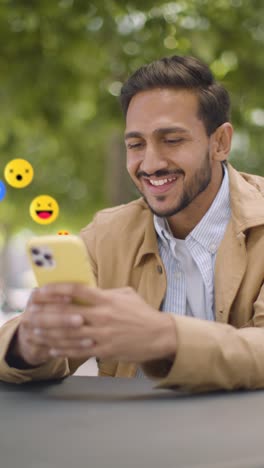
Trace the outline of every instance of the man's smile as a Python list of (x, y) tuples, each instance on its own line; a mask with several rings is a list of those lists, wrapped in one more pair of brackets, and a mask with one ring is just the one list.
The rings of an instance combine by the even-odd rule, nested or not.
[(151, 193), (155, 195), (156, 194), (163, 193), (169, 190), (174, 186), (176, 185), (178, 178), (179, 180), (179, 175), (169, 175), (169, 176), (157, 179), (151, 178), (142, 178), (142, 180), (147, 190)]
[(174, 177), (170, 177), (162, 179), (155, 180), (149, 179), (147, 180), (149, 181), (151, 185), (158, 186), (164, 185), (169, 183), (172, 182), (178, 178), (175, 175)]

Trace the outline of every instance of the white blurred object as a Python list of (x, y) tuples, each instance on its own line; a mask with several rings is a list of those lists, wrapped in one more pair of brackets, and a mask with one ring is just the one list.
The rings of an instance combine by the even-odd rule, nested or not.
[(90, 359), (80, 366), (77, 370), (74, 375), (85, 376), (97, 376), (98, 374), (98, 368), (97, 363), (95, 358), (90, 358)]
[(0, 309), (0, 326), (1, 326), (8, 321), (19, 315), (19, 313), (15, 312), (17, 313), (7, 313), (9, 314), (2, 312)]
[(21, 284), (24, 288), (28, 289), (37, 287), (37, 283), (33, 272), (30, 268), (29, 270), (24, 271), (22, 275), (21, 276)]
[(26, 305), (32, 290), (32, 288), (10, 288), (6, 291), (6, 295), (8, 306), (14, 311), (22, 311), (25, 307)]

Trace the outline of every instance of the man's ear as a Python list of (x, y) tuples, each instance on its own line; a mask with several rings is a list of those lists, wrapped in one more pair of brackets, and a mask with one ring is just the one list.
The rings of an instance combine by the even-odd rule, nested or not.
[(211, 136), (211, 143), (212, 159), (216, 161), (222, 161), (227, 160), (231, 149), (231, 145), (233, 132), (233, 127), (229, 122), (225, 122), (225, 123), (219, 126), (216, 130)]

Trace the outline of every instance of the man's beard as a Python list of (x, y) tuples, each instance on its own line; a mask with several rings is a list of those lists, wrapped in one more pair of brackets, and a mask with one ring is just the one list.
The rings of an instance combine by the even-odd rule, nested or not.
[[(212, 174), (212, 170), (210, 164), (209, 152), (207, 153), (202, 166), (198, 169), (189, 182), (187, 186), (183, 186), (183, 191), (182, 195), (180, 199), (175, 206), (165, 211), (160, 210), (160, 211), (155, 210), (149, 203), (144, 194), (140, 191), (141, 195), (152, 212), (154, 214), (158, 216), (167, 218), (175, 215), (189, 206), (194, 199), (201, 193), (206, 190), (211, 181)], [(162, 202), (166, 199), (166, 195), (160, 195), (156, 197), (158, 201)], [(176, 171), (175, 174), (180, 172), (184, 175), (184, 171)], [(164, 177), (169, 174), (164, 172), (165, 173), (159, 175), (163, 175)], [(174, 172), (169, 172), (170, 175)]]

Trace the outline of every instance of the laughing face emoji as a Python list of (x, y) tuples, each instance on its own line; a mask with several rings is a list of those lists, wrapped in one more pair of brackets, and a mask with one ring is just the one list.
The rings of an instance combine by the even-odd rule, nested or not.
[(40, 195), (32, 200), (29, 211), (30, 211), (30, 215), (34, 221), (38, 223), (43, 225), (50, 224), (56, 220), (59, 214), (59, 206), (56, 200), (52, 197), (48, 195)]
[(33, 179), (34, 173), (32, 165), (27, 161), (23, 159), (13, 159), (6, 165), (4, 171), (4, 175), (6, 180), (9, 185), (15, 188), (23, 188), (29, 185)]

